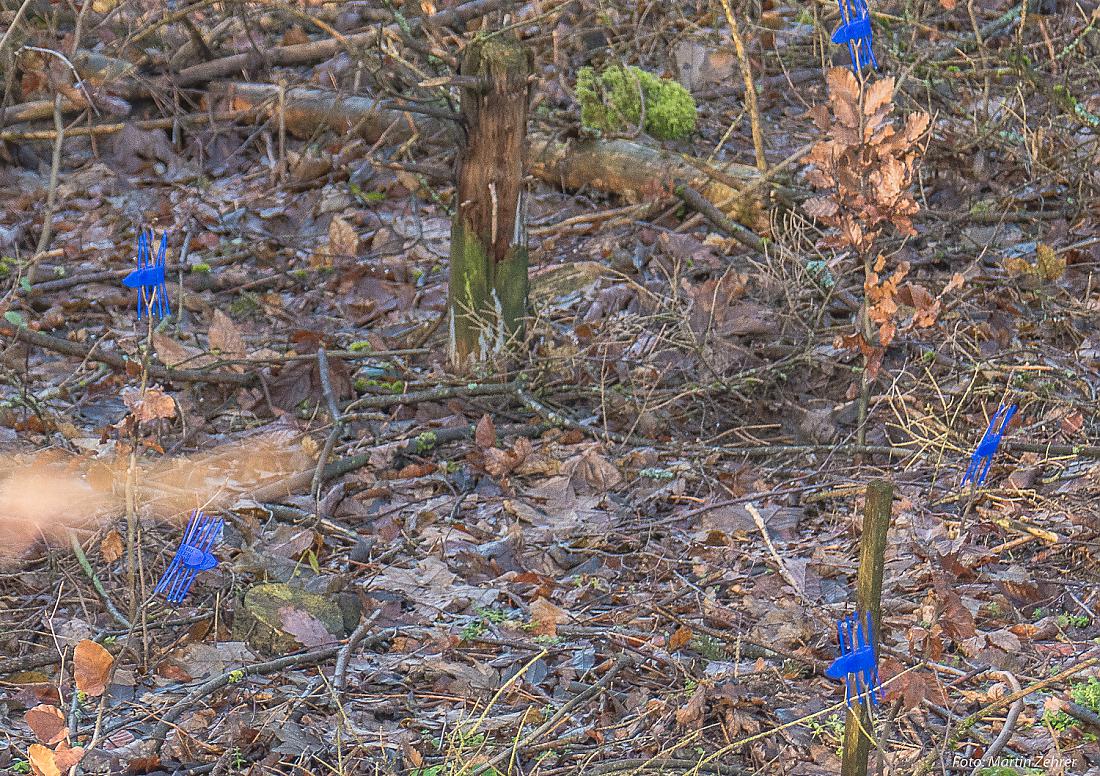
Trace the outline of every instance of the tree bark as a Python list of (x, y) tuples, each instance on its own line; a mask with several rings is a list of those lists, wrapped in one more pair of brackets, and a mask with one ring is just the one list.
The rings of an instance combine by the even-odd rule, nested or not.
[(465, 140), (458, 157), (456, 208), (452, 223), (448, 304), (451, 365), (459, 372), (482, 366), (522, 337), (527, 304), (528, 252), (525, 205), (526, 195), (524, 178), (527, 116), (532, 58), (529, 50), (513, 37), (500, 35), (478, 40), (467, 47), (461, 69), (462, 76), (475, 79), (475, 85), (462, 88), (462, 111)]

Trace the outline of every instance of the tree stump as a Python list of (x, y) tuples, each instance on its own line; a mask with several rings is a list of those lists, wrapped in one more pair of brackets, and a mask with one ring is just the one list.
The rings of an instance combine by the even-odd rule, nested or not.
[(525, 219), (525, 154), (527, 115), (532, 58), (529, 50), (512, 36), (498, 35), (477, 40), (467, 47), (461, 69), (464, 142), (457, 162), (457, 200), (451, 233), (449, 297), (449, 339), (452, 366), (459, 371), (469, 371), (502, 354), (508, 345), (522, 338), (527, 307), (528, 246)]

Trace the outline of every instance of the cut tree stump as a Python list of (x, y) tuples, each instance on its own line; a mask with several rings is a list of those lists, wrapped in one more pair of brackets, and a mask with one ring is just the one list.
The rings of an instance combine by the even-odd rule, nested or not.
[(461, 69), (463, 79), (473, 79), (473, 84), (462, 89), (461, 106), (464, 138), (457, 165), (457, 200), (452, 222), (448, 303), (451, 366), (462, 372), (486, 365), (522, 337), (527, 301), (528, 251), (526, 221), (525, 147), (530, 75), (533, 61), (531, 51), (512, 36), (500, 35), (475, 41), (467, 47)]

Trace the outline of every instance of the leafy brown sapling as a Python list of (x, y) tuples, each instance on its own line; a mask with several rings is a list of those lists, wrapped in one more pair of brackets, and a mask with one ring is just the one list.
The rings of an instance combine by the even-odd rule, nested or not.
[[(879, 370), (885, 349), (896, 334), (897, 293), (909, 267), (906, 262), (900, 263), (889, 277), (881, 276), (888, 259), (875, 251), (876, 243), (889, 224), (900, 236), (915, 236), (912, 218), (920, 209), (910, 189), (923, 149), (922, 142), (931, 120), (927, 112), (911, 113), (898, 128), (893, 118), (894, 78), (885, 78), (866, 84), (845, 67), (831, 68), (827, 76), (828, 103), (815, 106), (809, 113), (825, 137), (814, 144), (806, 159), (812, 166), (807, 174), (808, 180), (821, 193), (804, 203), (806, 213), (831, 229), (824, 238), (825, 245), (836, 250), (851, 250), (861, 259), (864, 271), (864, 295), (858, 332), (844, 340), (847, 345), (859, 348), (864, 357), (858, 438), (859, 444), (865, 443), (865, 422), (871, 384)], [(914, 326), (928, 323), (929, 311), (924, 310), (914, 317)]]

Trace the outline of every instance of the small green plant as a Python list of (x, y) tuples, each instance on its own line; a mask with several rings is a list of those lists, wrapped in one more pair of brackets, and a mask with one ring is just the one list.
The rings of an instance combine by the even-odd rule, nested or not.
[(414, 448), (417, 453), (426, 453), (436, 446), (438, 438), (435, 432), (431, 431), (427, 431), (422, 433), (415, 438), (414, 443)]
[(415, 769), (412, 773), (412, 776), (443, 776), (446, 766), (445, 764), (439, 764)]
[[(1079, 682), (1071, 684), (1070, 691), (1070, 696), (1073, 702), (1095, 713), (1100, 713), (1100, 679), (1094, 676), (1089, 678), (1087, 682)], [(1048, 710), (1043, 717), (1043, 722), (1056, 731), (1061, 731), (1080, 726), (1079, 721), (1062, 711), (1053, 712)]]
[(576, 95), (581, 107), (581, 122), (585, 128), (605, 133), (630, 133), (642, 129), (654, 138), (661, 140), (679, 139), (696, 130), (696, 105), (690, 93), (675, 81), (664, 79), (635, 66), (623, 67), (615, 65), (607, 68), (598, 74), (590, 67), (581, 68), (578, 74)]
[(730, 656), (728, 652), (720, 641), (708, 635), (694, 635), (689, 643), (690, 648), (697, 652), (709, 661), (728, 660)]
[(205, 262), (195, 263), (191, 268), (191, 271), (195, 273), (207, 273), (211, 272), (212, 268), (210, 264)]
[(823, 720), (816, 718), (808, 721), (807, 725), (811, 732), (812, 737), (824, 743), (836, 747), (837, 756), (842, 755), (845, 723), (839, 714), (833, 713)]
[(29, 762), (25, 760), (15, 760), (10, 767), (11, 772), (17, 774), (27, 774), (31, 772), (31, 768)]
[(244, 677), (244, 670), (238, 669), (233, 671), (229, 673), (228, 682), (233, 685), (242, 681)]
[(231, 753), (231, 766), (235, 769), (242, 769), (249, 763), (239, 748), (234, 748)]
[(1056, 621), (1059, 626), (1064, 629), (1071, 627), (1080, 628), (1086, 628), (1089, 624), (1091, 619), (1086, 615), (1073, 615), (1066, 613), (1062, 613), (1057, 616)]

